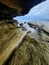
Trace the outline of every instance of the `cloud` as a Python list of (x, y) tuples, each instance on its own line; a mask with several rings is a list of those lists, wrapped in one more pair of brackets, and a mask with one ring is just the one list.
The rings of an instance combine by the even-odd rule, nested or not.
[(17, 19), (19, 21), (29, 21), (32, 20), (30, 21), (35, 20), (42, 20), (40, 21), (44, 20), (47, 21), (45, 20), (49, 20), (49, 0), (46, 0), (46, 1), (32, 8), (28, 14), (24, 16), (17, 17), (14, 19)]
[(46, 1), (38, 5), (31, 9), (31, 10), (28, 15), (32, 15), (31, 14), (35, 15), (44, 14), (42, 15), (47, 14), (49, 14), (49, 0)]

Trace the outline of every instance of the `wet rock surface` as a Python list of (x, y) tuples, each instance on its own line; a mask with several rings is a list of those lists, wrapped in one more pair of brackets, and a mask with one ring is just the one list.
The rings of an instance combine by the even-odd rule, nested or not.
[(46, 45), (41, 43), (41, 46), (40, 44), (40, 43), (39, 43), (35, 40), (29, 36), (26, 36), (26, 37), (23, 41), (21, 46), (14, 50), (14, 51), (11, 56), (10, 56), (8, 60), (5, 64), (6, 65), (48, 65), (48, 64), (44, 57), (45, 52), (47, 47), (46, 46)]
[[(44, 41), (41, 41), (40, 33), (39, 36), (37, 33), (33, 33), (29, 32), (28, 34), (28, 31), (26, 29), (25, 30), (22, 23), (20, 26), (18, 26), (18, 22), (13, 20), (13, 17), (20, 15), (24, 15), (28, 13), (31, 8), (40, 3), (46, 0), (35, 0), (37, 1), (33, 0), (22, 0), (24, 1), (20, 0), (22, 1), (18, 0), (0, 0), (0, 65), (49, 65), (49, 36), (48, 37), (48, 39), (46, 42), (45, 39), (46, 41), (46, 36), (45, 35), (43, 36), (42, 34), (43, 37), (42, 38), (44, 37)], [(48, 33), (48, 36), (49, 34), (49, 32), (47, 32), (48, 31), (44, 29), (46, 28), (43, 28), (44, 34), (46, 33), (47, 36), (47, 33)]]
[(0, 24), (0, 65), (1, 65), (5, 64), (3, 63), (6, 62), (6, 61), (9, 57), (11, 53), (12, 53), (15, 48), (17, 48), (18, 45), (19, 47), (19, 45), (23, 39), (25, 35), (26, 35), (28, 31), (26, 30), (23, 31), (21, 27), (18, 27), (17, 22), (16, 23), (10, 22), (5, 21), (7, 20), (3, 20), (3, 22), (0, 22), (1, 26)]
[(25, 32), (28, 30), (23, 30), (23, 27), (18, 27), (18, 21), (17, 23), (13, 23), (17, 21), (12, 20), (10, 22), (10, 19), (7, 23), (7, 20), (4, 20), (0, 21), (0, 65), (49, 65), (49, 43), (48, 43), (44, 41), (39, 40), (42, 39), (39, 37), (41, 36), (36, 33), (28, 32), (29, 33)]

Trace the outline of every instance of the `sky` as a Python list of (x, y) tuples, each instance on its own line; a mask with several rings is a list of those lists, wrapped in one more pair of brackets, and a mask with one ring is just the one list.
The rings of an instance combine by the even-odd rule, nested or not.
[(22, 22), (27, 21), (25, 22), (30, 21), (49, 21), (49, 0), (45, 0), (47, 1), (43, 2), (36, 6), (31, 9), (29, 13), (23, 16), (18, 16), (13, 19), (15, 19), (19, 21), (20, 22)]

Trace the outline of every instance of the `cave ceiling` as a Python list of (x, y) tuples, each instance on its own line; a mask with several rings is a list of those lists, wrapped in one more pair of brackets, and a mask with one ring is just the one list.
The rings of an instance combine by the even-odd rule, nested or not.
[(18, 16), (24, 15), (28, 13), (29, 12), (31, 8), (44, 1), (46, 0), (0, 0), (0, 19), (13, 19), (13, 17)]

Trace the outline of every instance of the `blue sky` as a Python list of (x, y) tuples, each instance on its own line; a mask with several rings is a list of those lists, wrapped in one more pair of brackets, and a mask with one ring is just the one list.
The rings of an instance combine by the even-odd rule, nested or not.
[(13, 18), (16, 19), (20, 22), (29, 21), (40, 21), (38, 20), (43, 21), (49, 21), (49, 0), (45, 0), (47, 1), (43, 2), (40, 4), (32, 8), (29, 13), (24, 16), (20, 16)]

